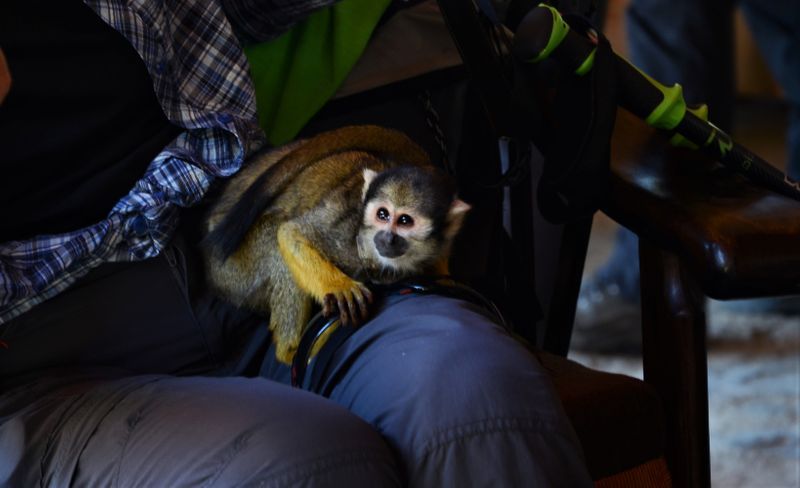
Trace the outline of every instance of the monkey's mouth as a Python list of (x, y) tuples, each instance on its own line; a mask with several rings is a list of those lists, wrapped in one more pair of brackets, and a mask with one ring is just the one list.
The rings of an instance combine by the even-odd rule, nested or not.
[(380, 255), (377, 251), (374, 255), (372, 265), (366, 267), (363, 271), (369, 281), (373, 283), (385, 285), (394, 283), (406, 278), (412, 274), (400, 256), (400, 259)]
[(367, 281), (377, 284), (390, 284), (401, 280), (413, 274), (413, 264), (403, 257), (407, 254), (405, 250), (392, 252), (385, 249), (380, 250), (374, 246), (367, 244), (360, 236), (357, 239), (357, 249), (363, 265), (361, 272)]
[(400, 257), (405, 253), (405, 249), (401, 249), (395, 248), (389, 247), (391, 248), (379, 249), (377, 250), (379, 255), (384, 258), (390, 259), (394, 259)]

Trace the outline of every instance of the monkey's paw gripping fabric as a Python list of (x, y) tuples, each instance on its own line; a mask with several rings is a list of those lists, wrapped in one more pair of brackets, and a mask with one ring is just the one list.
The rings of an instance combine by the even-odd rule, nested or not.
[(338, 311), (342, 324), (347, 325), (358, 325), (364, 322), (368, 319), (369, 307), (373, 300), (372, 294), (368, 288), (361, 283), (353, 281), (351, 286), (338, 290), (331, 291), (325, 294), (323, 302), (323, 315), (329, 317)]

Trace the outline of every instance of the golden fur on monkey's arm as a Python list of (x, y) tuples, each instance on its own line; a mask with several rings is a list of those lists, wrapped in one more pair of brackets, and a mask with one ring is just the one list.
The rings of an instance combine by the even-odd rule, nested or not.
[(304, 235), (295, 222), (286, 222), (278, 229), (278, 245), (280, 252), (298, 287), (318, 301), (323, 307), (323, 314), (328, 316), (334, 312), (334, 306), (338, 308), (343, 324), (353, 323), (358, 324), (368, 317), (368, 303), (372, 301), (372, 294), (365, 285), (352, 279), (322, 255)]

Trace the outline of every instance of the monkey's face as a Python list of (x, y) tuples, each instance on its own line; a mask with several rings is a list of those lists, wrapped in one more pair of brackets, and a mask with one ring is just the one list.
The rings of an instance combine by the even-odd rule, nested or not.
[(360, 259), (364, 261), (365, 269), (371, 269), (370, 279), (376, 282), (389, 283), (416, 274), (423, 274), (437, 271), (436, 265), (449, 258), (449, 245), (460, 226), (463, 217), (470, 206), (455, 197), (454, 186), (444, 176), (429, 168), (409, 167), (402, 166), (387, 170), (379, 174), (369, 169), (364, 171), (363, 206), (363, 216), (357, 240)]
[(378, 198), (365, 204), (362, 225), (359, 234), (359, 251), (363, 258), (373, 260), (386, 274), (386, 280), (418, 272), (439, 254), (439, 241), (432, 236), (433, 222), (417, 208), (410, 206), (398, 205), (390, 199)]

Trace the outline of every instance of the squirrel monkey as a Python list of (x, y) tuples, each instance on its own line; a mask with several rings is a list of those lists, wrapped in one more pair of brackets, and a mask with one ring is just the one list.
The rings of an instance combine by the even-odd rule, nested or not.
[(376, 126), (348, 126), (278, 148), (256, 157), (223, 188), (220, 198), (214, 203), (205, 223), (204, 254), (209, 282), (225, 299), (268, 316), (278, 360), (290, 364), (311, 314), (314, 299), (327, 317), (338, 311), (343, 324), (359, 324), (367, 319), (372, 296), (367, 283), (390, 283), (419, 274), (447, 274), (451, 243), (470, 207), (457, 197), (454, 182), (431, 165), (428, 155), (403, 133)]

